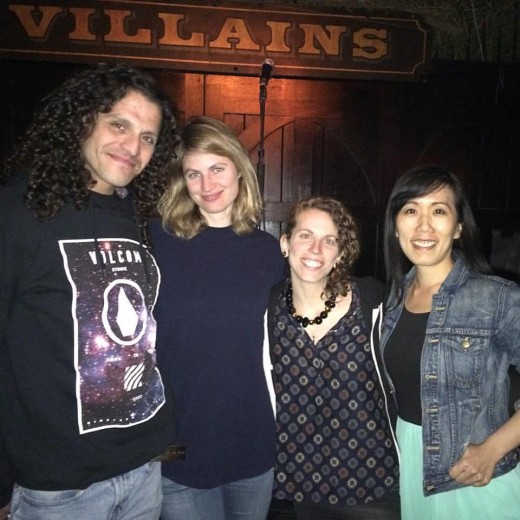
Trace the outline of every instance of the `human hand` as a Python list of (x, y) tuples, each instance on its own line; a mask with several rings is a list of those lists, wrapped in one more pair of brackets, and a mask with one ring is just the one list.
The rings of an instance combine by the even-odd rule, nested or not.
[(0, 520), (7, 520), (9, 517), (10, 507), (11, 503), (10, 502), (1, 508), (0, 509)]
[(496, 464), (500, 458), (495, 455), (492, 444), (485, 442), (479, 445), (469, 444), (460, 458), (450, 470), (449, 476), (461, 484), (479, 487), (487, 485), (492, 478)]

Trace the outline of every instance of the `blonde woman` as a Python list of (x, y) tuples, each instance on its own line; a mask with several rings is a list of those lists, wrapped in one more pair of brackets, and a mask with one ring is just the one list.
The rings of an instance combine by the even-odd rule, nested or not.
[(171, 182), (159, 205), (162, 222), (151, 226), (155, 254), (162, 273), (162, 286), (157, 304), (158, 340), (158, 363), (166, 383), (174, 392), (178, 407), (179, 434), (177, 443), (185, 447), (185, 458), (163, 464), (163, 520), (264, 520), (271, 500), (275, 448), (273, 415), (262, 363), (264, 319), (270, 289), (283, 275), (283, 261), (275, 237), (257, 228), (262, 207), (255, 171), (242, 145), (227, 125), (215, 119), (200, 117), (189, 122), (182, 133), (182, 143), (173, 167)]

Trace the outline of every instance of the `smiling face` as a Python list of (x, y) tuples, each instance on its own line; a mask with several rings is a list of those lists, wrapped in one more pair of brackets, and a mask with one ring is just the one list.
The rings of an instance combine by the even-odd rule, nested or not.
[(183, 160), (183, 173), (189, 195), (199, 208), (202, 215), (210, 227), (225, 227), (231, 225), (231, 215), (234, 203), (239, 193), (239, 175), (236, 167), (232, 160), (226, 157), (204, 152), (193, 151), (186, 154)]
[(338, 231), (330, 215), (327, 212), (314, 208), (304, 210), (298, 214), (290, 239), (284, 234), (281, 239), (281, 250), (287, 254), (293, 282), (317, 283), (324, 287), (335, 263), (339, 261), (340, 257), (338, 242)]
[(403, 252), (409, 260), (419, 268), (426, 268), (445, 273), (449, 272), (453, 264), (452, 255), (453, 241), (461, 236), (462, 225), (459, 223), (452, 190), (447, 187), (443, 187), (429, 194), (409, 200), (398, 213), (396, 219), (396, 227), (399, 244)]
[(108, 113), (99, 113), (93, 130), (89, 137), (82, 143), (81, 149), (87, 167), (96, 183), (91, 190), (103, 194), (112, 194), (115, 187), (123, 187), (129, 184), (146, 167), (154, 152), (161, 126), (161, 111), (158, 105), (148, 100), (141, 94), (135, 91), (130, 91), (127, 95), (117, 102)]

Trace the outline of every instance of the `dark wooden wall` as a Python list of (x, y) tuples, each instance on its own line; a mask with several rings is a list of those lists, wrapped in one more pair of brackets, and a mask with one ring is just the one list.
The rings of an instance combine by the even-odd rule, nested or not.
[[(514, 238), (520, 235), (520, 68), (501, 68), (496, 65), (459, 62), (435, 62), (431, 71), (417, 83), (349, 80), (303, 80), (274, 78), (269, 82), (265, 121), (265, 228), (278, 237), (291, 202), (316, 194), (330, 195), (344, 201), (358, 218), (362, 228), (363, 253), (357, 267), (358, 274), (384, 275), (381, 251), (382, 225), (385, 204), (394, 181), (400, 173), (420, 163), (437, 163), (450, 169), (460, 176), (468, 190), (488, 256), (493, 252), (493, 233), (514, 245)], [(257, 164), (260, 133), (258, 78), (202, 74), (185, 74), (168, 70), (152, 70), (178, 108), (181, 122), (194, 115), (204, 114), (223, 119), (235, 130), (250, 153), (253, 163)], [(0, 157), (8, 154), (18, 136), (27, 125), (39, 100), (79, 66), (40, 62), (0, 61), (1, 115)], [(507, 272), (499, 273), (517, 279), (520, 261)]]

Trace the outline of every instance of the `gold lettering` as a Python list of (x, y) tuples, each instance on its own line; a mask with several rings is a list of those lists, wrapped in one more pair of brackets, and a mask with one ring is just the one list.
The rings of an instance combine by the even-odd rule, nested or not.
[[(14, 12), (17, 16), (29, 37), (34, 38), (45, 38), (52, 24), (55, 20), (56, 16), (63, 14), (62, 8), (42, 6), (37, 10), (29, 5), (10, 5), (9, 9)], [(35, 14), (39, 14), (38, 18), (40, 18), (39, 23)]]
[(272, 36), (271, 44), (266, 47), (266, 50), (272, 52), (289, 52), (292, 50), (286, 45), (285, 38), (286, 31), (291, 27), (291, 23), (285, 22), (267, 21), (266, 25), (270, 27)]
[(225, 22), (218, 36), (215, 40), (209, 42), (209, 46), (215, 48), (229, 49), (233, 46), (231, 40), (235, 40), (236, 43), (235, 48), (238, 50), (259, 50), (260, 46), (254, 42), (250, 35), (246, 25), (243, 19), (233, 18), (228, 18)]
[(135, 35), (132, 36), (127, 34), (125, 30), (125, 22), (129, 19), (135, 19), (135, 13), (131, 13), (130, 11), (105, 9), (105, 13), (109, 16), (111, 24), (111, 30), (105, 37), (105, 41), (109, 42), (151, 44), (151, 31), (148, 29), (138, 29)]
[(164, 36), (159, 41), (160, 44), (169, 45), (179, 45), (193, 47), (202, 47), (204, 44), (204, 33), (192, 33), (190, 39), (182, 39), (179, 35), (178, 28), (181, 21), (186, 17), (182, 15), (163, 13), (158, 13), (159, 18), (163, 20), (164, 24)]
[(359, 57), (371, 60), (376, 60), (388, 55), (388, 32), (384, 29), (379, 30), (367, 28), (363, 28), (355, 32), (353, 36), (353, 41), (354, 45), (353, 52), (353, 57), (355, 58)]
[(343, 26), (339, 26), (327, 25), (324, 27), (312, 24), (300, 24), (301, 29), (304, 31), (305, 37), (304, 44), (299, 50), (300, 53), (305, 54), (320, 54), (320, 49), (314, 45), (315, 41), (320, 44), (326, 55), (335, 56), (339, 56), (340, 50), (340, 41), (341, 35), (347, 31), (347, 28)]
[(69, 34), (70, 39), (73, 40), (96, 41), (96, 35), (90, 32), (90, 27), (89, 20), (90, 16), (95, 15), (95, 10), (87, 8), (74, 8), (69, 8), (69, 12), (73, 14), (75, 19), (75, 30)]

